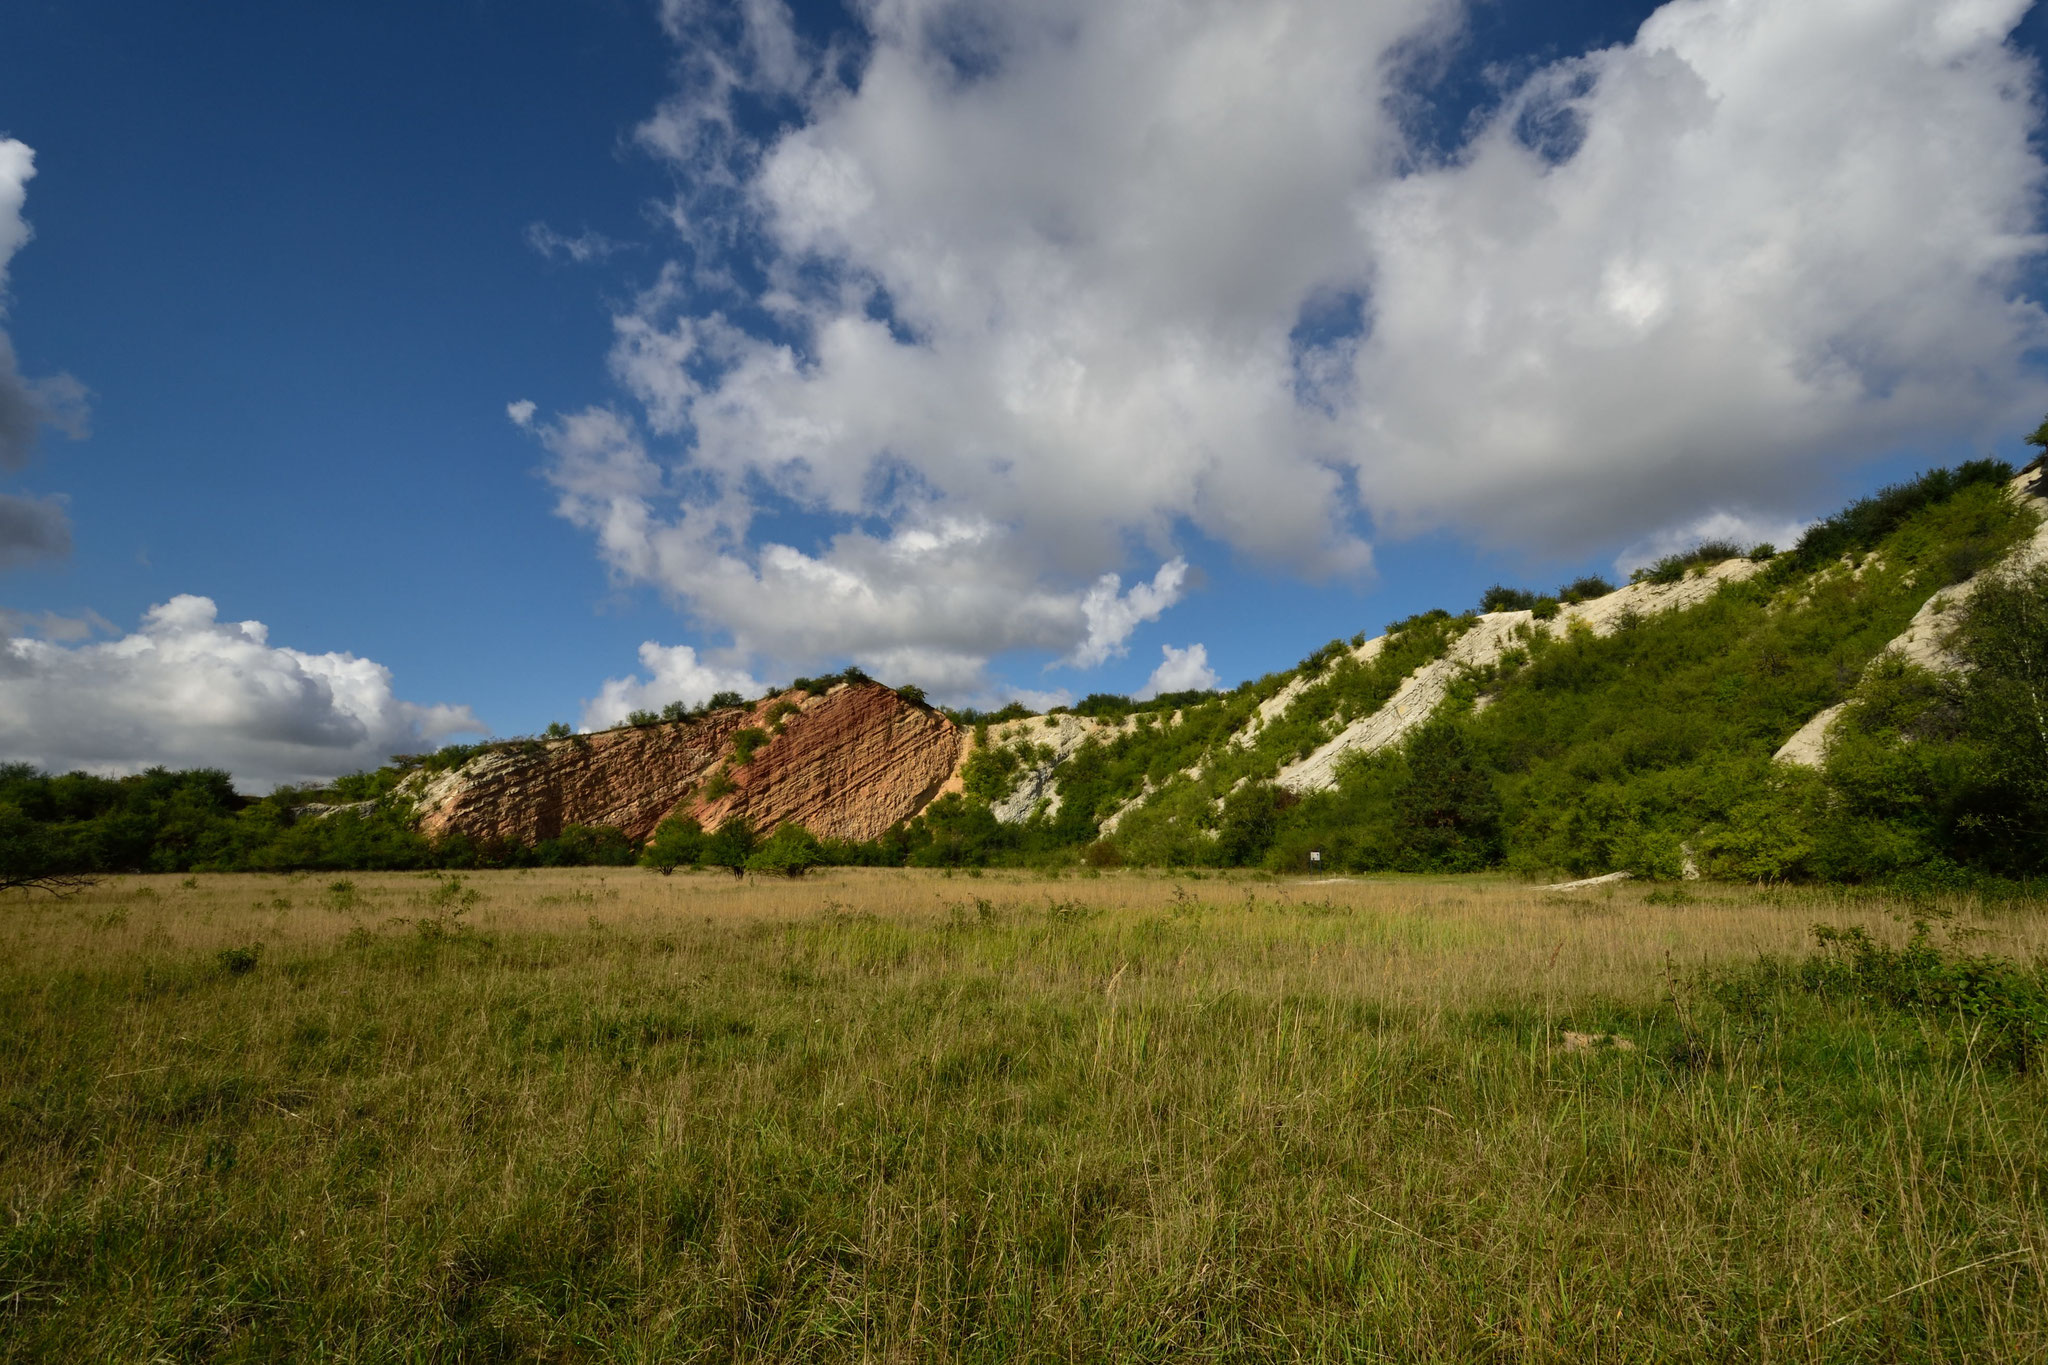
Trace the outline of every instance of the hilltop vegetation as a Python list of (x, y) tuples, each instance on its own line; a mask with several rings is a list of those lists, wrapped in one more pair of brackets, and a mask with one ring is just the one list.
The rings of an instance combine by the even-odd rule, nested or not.
[[(569, 740), (565, 726), (540, 738), (451, 747), (312, 789), (246, 799), (218, 771), (152, 772), (119, 780), (0, 767), (0, 844), (11, 863), (77, 871), (518, 867), (627, 862), (797, 873), (821, 863), (942, 866), (1116, 864), (1306, 869), (1312, 849), (1332, 871), (1686, 872), (1750, 880), (1893, 881), (1944, 887), (2048, 873), (2047, 571), (2003, 572), (1992, 567), (2033, 530), (2034, 514), (2007, 494), (2008, 466), (1980, 460), (1885, 489), (1814, 526), (1789, 550), (1708, 542), (1637, 571), (1637, 583), (1680, 584), (1732, 559), (1743, 568), (1689, 609), (1624, 615), (1610, 634), (1595, 634), (1570, 612), (1613, 591), (1592, 577), (1546, 592), (1496, 584), (1478, 607), (1530, 614), (1506, 650), (1457, 674), (1428, 722), (1397, 745), (1345, 757), (1330, 783), (1305, 789), (1277, 780), (1348, 725), (1377, 713), (1419, 669), (1447, 659), (1481, 614), (1436, 609), (1390, 624), (1382, 640), (1330, 641), (1292, 668), (1223, 692), (1185, 692), (1139, 702), (1103, 693), (1037, 718), (1021, 708), (947, 713), (977, 738), (958, 792), (873, 842), (818, 841), (797, 829), (769, 848), (752, 831), (663, 827), (643, 849), (614, 829), (572, 826), (536, 844), (425, 837), (413, 828), (406, 784), (493, 751)], [(1952, 622), (1960, 670), (1938, 675), (1881, 653), (1937, 589), (1979, 576), (1983, 583)], [(1772, 762), (1774, 751), (1819, 711), (1848, 702), (1819, 770)], [(723, 693), (696, 709), (635, 712), (626, 725), (682, 724), (748, 700)], [(735, 734), (731, 763), (743, 766), (777, 726)], [(854, 669), (793, 684), (811, 696), (866, 676)]]
[[(1143, 796), (1116, 824), (1115, 858), (1143, 864), (1306, 869), (1313, 848), (1336, 870), (1602, 872), (1618, 869), (1676, 878), (1689, 861), (1708, 874), (1750, 879), (1914, 880), (1949, 886), (1983, 878), (2039, 876), (2048, 828), (2041, 786), (2048, 750), (2026, 722), (2048, 690), (2044, 576), (1992, 576), (1956, 621), (1967, 669), (1944, 678), (1889, 661), (1864, 674), (1934, 590), (1982, 572), (2032, 529), (2032, 517), (2004, 493), (2010, 468), (1986, 460), (1889, 488), (1814, 526), (1792, 551), (1711, 545), (1663, 560), (1638, 577), (1666, 583), (1738, 554), (1768, 566), (1689, 610), (1625, 621), (1615, 634), (1526, 632), (1523, 646), (1461, 679), (1432, 721), (1401, 746), (1351, 760), (1333, 790), (1295, 794), (1272, 780), (1348, 720), (1380, 706), (1414, 667), (1441, 657), (1474, 618), (1436, 611), (1393, 625), (1384, 648), (1367, 662), (1335, 640), (1290, 672), (1180, 709), (1177, 724), (1146, 716), (1069, 759), (1059, 780), (1060, 810), (1042, 822), (1072, 835)], [(1771, 762), (1773, 752), (1811, 716), (1854, 695), (1828, 765), (1819, 773)], [(1607, 586), (1579, 583), (1550, 597), (1496, 586), (1489, 606), (1535, 613)], [(1237, 745), (1255, 707), (1294, 685), (1292, 703)], [(1030, 850), (1037, 820), (1010, 835), (1011, 847)]]

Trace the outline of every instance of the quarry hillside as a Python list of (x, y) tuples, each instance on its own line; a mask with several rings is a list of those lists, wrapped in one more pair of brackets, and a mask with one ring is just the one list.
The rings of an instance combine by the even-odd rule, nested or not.
[(678, 703), (610, 729), (452, 747), (313, 789), (248, 801), (210, 771), (111, 779), (0, 772), (0, 813), (45, 860), (85, 868), (473, 867), (646, 860), (794, 871), (821, 861), (900, 865), (1256, 866), (1275, 871), (1472, 871), (1962, 883), (2048, 874), (2048, 505), (2041, 470), (1980, 460), (1885, 489), (1816, 524), (1791, 548), (1706, 543), (1639, 570), (1625, 586), (1590, 577), (1548, 592), (1497, 585), (1472, 609), (1453, 604), (1315, 648), (1298, 664), (1223, 692), (1186, 692), (1142, 702), (1100, 694), (1044, 714), (947, 712), (852, 669), (749, 699), (726, 693), (691, 711)]
[(420, 830), (434, 837), (460, 833), (476, 840), (534, 843), (559, 836), (568, 826), (611, 826), (644, 841), (666, 817), (687, 816), (710, 828), (739, 816), (763, 832), (795, 822), (821, 837), (868, 841), (916, 815), (958, 769), (963, 734), (946, 716), (871, 681), (840, 682), (815, 695), (795, 689), (691, 718), (487, 749), (451, 770), (409, 777), (396, 791), (414, 805)]

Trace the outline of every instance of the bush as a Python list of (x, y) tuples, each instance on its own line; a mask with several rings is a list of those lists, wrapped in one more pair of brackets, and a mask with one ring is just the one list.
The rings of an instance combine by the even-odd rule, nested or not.
[(906, 684), (895, 689), (897, 696), (905, 701), (917, 706), (928, 706), (925, 690), (913, 684)]
[(711, 711), (744, 707), (748, 705), (746, 698), (739, 692), (731, 690), (724, 690), (713, 693), (706, 704), (706, 709)]
[(1491, 613), (1530, 610), (1536, 606), (1538, 599), (1535, 593), (1496, 583), (1489, 587), (1482, 596), (1479, 607), (1482, 613)]
[(565, 739), (570, 738), (573, 732), (570, 726), (565, 723), (557, 721), (549, 723), (544, 732), (544, 736), (549, 739)]
[(1021, 757), (1014, 748), (1002, 747), (977, 747), (962, 766), (963, 789), (970, 798), (992, 805), (1006, 798), (1014, 788), (1022, 763)]
[(1136, 709), (1136, 703), (1126, 696), (1107, 693), (1091, 693), (1069, 709), (1077, 716), (1101, 719), (1120, 719)]
[(448, 745), (426, 756), (394, 755), (393, 764), (415, 767), (430, 774), (457, 769), (493, 746), (483, 743)]
[(1789, 570), (1810, 570), (1832, 560), (1871, 549), (1915, 513), (1950, 498), (1964, 489), (1977, 484), (2001, 484), (2013, 478), (2014, 472), (2004, 461), (1988, 459), (1967, 462), (1952, 469), (1931, 470), (1906, 483), (1887, 486), (1806, 530), (1784, 566)]
[(661, 716), (655, 711), (644, 709), (636, 709), (628, 712), (625, 723), (628, 727), (638, 728), (650, 727), (661, 723)]
[(1451, 614), (1446, 610), (1439, 607), (1388, 623), (1385, 633), (1392, 635), (1399, 634), (1410, 629), (1452, 619)]
[(1332, 640), (1302, 660), (1296, 669), (1302, 677), (1314, 677), (1320, 674), (1330, 665), (1346, 655), (1346, 644), (1341, 640)]
[(223, 949), (216, 954), (216, 962), (225, 974), (233, 976), (245, 975), (255, 970), (259, 963), (263, 945), (256, 943), (246, 946), (236, 946)]
[(1251, 781), (1226, 797), (1218, 834), (1217, 851), (1223, 863), (1229, 866), (1251, 866), (1261, 861), (1277, 837), (1284, 792), (1270, 783)]
[(1748, 558), (1748, 553), (1731, 542), (1723, 540), (1706, 540), (1688, 550), (1665, 556), (1651, 565), (1638, 568), (1631, 573), (1631, 583), (1648, 582), (1658, 584), (1674, 583), (1685, 577), (1688, 571), (1720, 563), (1731, 559)]
[(1587, 575), (1579, 578), (1560, 588), (1557, 594), (1559, 600), (1569, 605), (1608, 595), (1616, 590), (1613, 584), (1598, 575)]
[(534, 848), (535, 860), (542, 866), (558, 867), (575, 866), (629, 866), (635, 861), (638, 850), (630, 838), (619, 828), (608, 825), (591, 826), (571, 824), (565, 826), (556, 837), (540, 841)]
[(1030, 718), (1034, 713), (1021, 703), (1013, 701), (993, 712), (984, 712), (974, 708), (964, 708), (960, 709), (942, 708), (942, 712), (957, 725), (967, 728), (972, 728), (978, 725), (999, 723)]
[(1083, 847), (1082, 858), (1084, 864), (1090, 867), (1102, 869), (1124, 866), (1124, 857), (1116, 844), (1108, 839), (1099, 839)]
[(661, 713), (661, 718), (664, 722), (673, 723), (689, 720), (689, 710), (680, 700), (673, 700), (663, 706)]
[(732, 737), (733, 761), (742, 766), (750, 762), (755, 753), (769, 741), (769, 734), (759, 727), (745, 727), (735, 732)]
[(1760, 995), (1758, 977), (1773, 977), (1804, 993), (1962, 1026), (1976, 1034), (1987, 1060), (2025, 1072), (2037, 1067), (2048, 1039), (2048, 985), (2040, 968), (1992, 956), (1957, 951), (1952, 943), (1934, 943), (1928, 919), (1915, 919), (1906, 945), (1894, 947), (1875, 941), (1863, 927), (1814, 926), (1818, 951), (1785, 974), (1768, 962), (1751, 971), (1710, 978), (1711, 988), (1726, 1003), (1744, 1007)]

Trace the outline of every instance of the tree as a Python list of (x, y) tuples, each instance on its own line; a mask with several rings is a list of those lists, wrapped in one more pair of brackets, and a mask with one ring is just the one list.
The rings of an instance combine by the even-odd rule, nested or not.
[(80, 892), (96, 884), (97, 878), (76, 868), (50, 838), (45, 828), (13, 804), (0, 803), (0, 892), (21, 889), (27, 895), (39, 890), (60, 897)]
[(607, 825), (585, 825), (572, 823), (564, 826), (556, 837), (539, 841), (533, 851), (541, 866), (628, 866), (635, 862), (637, 851), (632, 841), (620, 828)]
[(700, 858), (701, 865), (724, 868), (736, 877), (742, 877), (756, 845), (756, 838), (750, 822), (744, 815), (733, 815), (726, 819), (707, 840)]
[(1394, 793), (1396, 821), (1405, 861), (1417, 870), (1474, 871), (1491, 865), (1499, 858), (1501, 801), (1490, 774), (1476, 764), (1462, 729), (1450, 722), (1436, 722), (1416, 731), (1407, 745), (1407, 774)]
[(1226, 798), (1218, 835), (1218, 851), (1225, 865), (1245, 866), (1257, 863), (1274, 843), (1279, 828), (1280, 790), (1269, 782), (1246, 783)]
[(664, 875), (670, 875), (678, 866), (695, 866), (704, 855), (707, 837), (700, 823), (693, 816), (675, 815), (662, 821), (645, 847), (640, 858), (641, 865), (658, 870)]
[(2045, 420), (2031, 433), (2023, 439), (2025, 444), (2035, 447), (2041, 451), (2044, 457), (2048, 457), (2048, 419)]
[(746, 861), (747, 870), (765, 874), (777, 874), (793, 878), (802, 876), (809, 870), (826, 862), (825, 853), (819, 841), (800, 824), (791, 821), (778, 827)]
[(1977, 796), (1975, 818), (1963, 832), (1982, 849), (1984, 858), (2008, 873), (2039, 874), (2048, 864), (2048, 672), (2048, 564), (2024, 569), (2007, 569), (1987, 575), (1971, 596), (1953, 643), (1966, 666), (1960, 677), (1961, 704), (1968, 730), (1985, 759), (1988, 781)]

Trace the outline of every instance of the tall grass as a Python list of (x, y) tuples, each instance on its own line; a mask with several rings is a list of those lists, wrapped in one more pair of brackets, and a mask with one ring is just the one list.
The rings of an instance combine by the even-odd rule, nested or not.
[[(793, 884), (566, 870), (471, 877), (120, 879), (74, 902), (5, 906), (0, 974), (0, 1359), (1234, 1360), (2031, 1359), (2045, 1352), (2042, 1082), (1986, 1055), (1966, 1024), (1784, 985), (1797, 974), (1731, 970), (1802, 952), (1815, 918), (1902, 943), (1888, 904), (1710, 891), (1563, 895), (1476, 879), (1317, 884), (1130, 876), (1052, 880), (844, 871)], [(2048, 944), (2037, 908), (1986, 916), (1952, 906), (1981, 950), (2028, 962)]]

